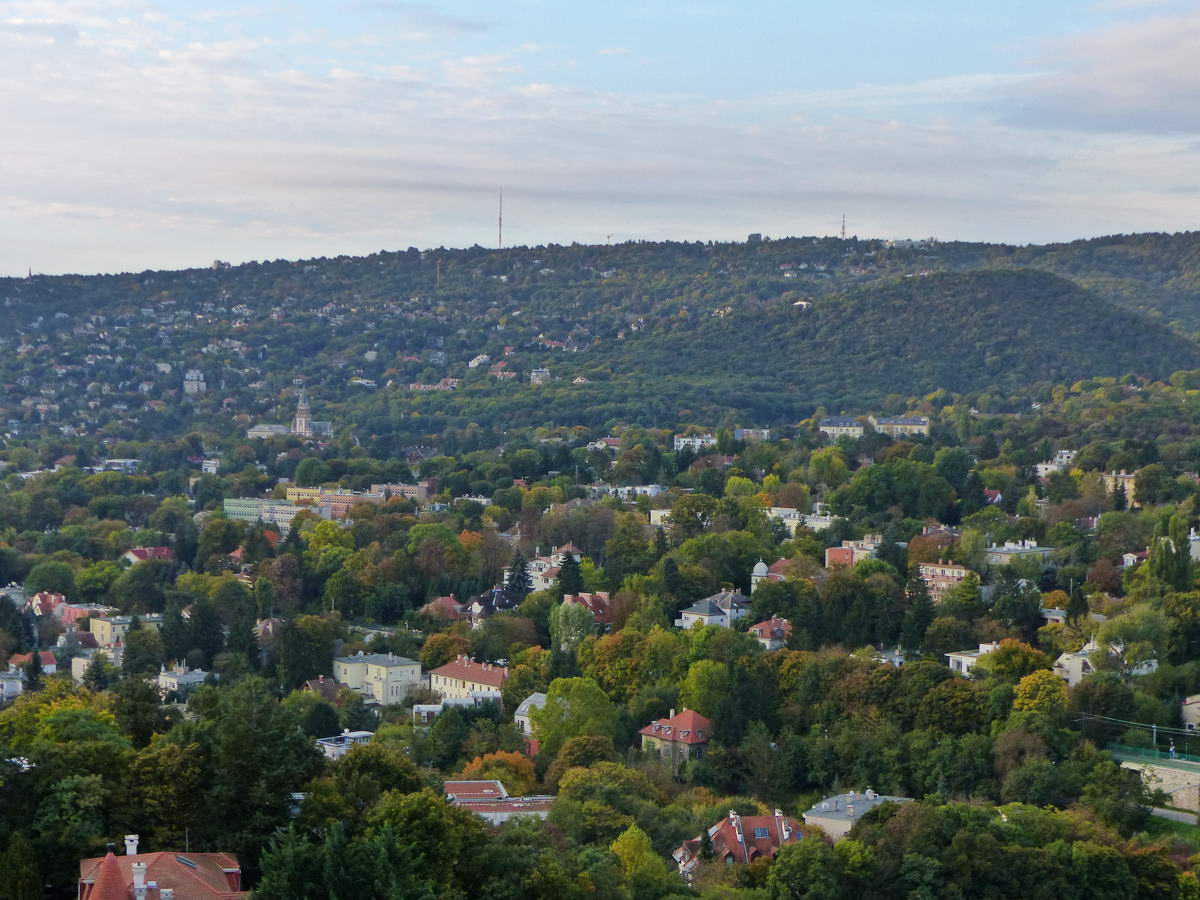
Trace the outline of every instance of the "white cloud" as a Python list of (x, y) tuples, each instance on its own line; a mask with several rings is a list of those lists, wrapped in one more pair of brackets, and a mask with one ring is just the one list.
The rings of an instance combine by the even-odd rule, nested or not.
[(1045, 56), (1046, 67), (1054, 70), (1038, 76), (1009, 95), (1009, 117), (1016, 123), (1057, 129), (1070, 128), (1086, 131), (1170, 134), (1200, 132), (1200, 107), (1195, 100), (1200, 94), (1200, 9), (1179, 13), (1158, 15), (1084, 32), (1052, 43)]
[[(52, 46), (0, 26), (0, 114), (6, 124), (0, 179), (0, 272), (131, 269), (229, 259), (359, 252), (386, 246), (487, 243), (492, 237), (496, 186), (505, 186), (506, 234), (514, 241), (601, 240), (608, 231), (646, 238), (732, 238), (754, 230), (773, 234), (833, 232), (845, 211), (855, 233), (1036, 240), (1105, 232), (1188, 227), (1176, 191), (1198, 181), (1200, 147), (1171, 134), (1134, 138), (1097, 132), (1065, 139), (1041, 116), (1033, 129), (987, 115), (997, 96), (1046, 98), (1054, 81), (1044, 74), (983, 73), (897, 84), (867, 84), (826, 91), (769, 91), (732, 101), (696, 95), (629, 95), (581, 88), (555, 78), (552, 58), (535, 71), (532, 49), (453, 55), (453, 44), (385, 53), (350, 39), (344, 51), (307, 34), (261, 37), (222, 21), (206, 40), (177, 18), (146, 16), (155, 7), (131, 1), (118, 8), (103, 0), (29, 0), (10, 16), (59, 30)], [(1081, 36), (1054, 66), (1090, 72), (1117, 37)]]

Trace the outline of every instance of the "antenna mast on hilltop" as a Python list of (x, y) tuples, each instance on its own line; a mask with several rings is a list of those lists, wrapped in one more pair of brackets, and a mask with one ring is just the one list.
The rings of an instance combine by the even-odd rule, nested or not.
[(842, 215), (841, 238), (844, 241), (846, 238), (846, 220), (844, 212)]
[(503, 191), (501, 186), (499, 193), (498, 224), (498, 249), (503, 249)]

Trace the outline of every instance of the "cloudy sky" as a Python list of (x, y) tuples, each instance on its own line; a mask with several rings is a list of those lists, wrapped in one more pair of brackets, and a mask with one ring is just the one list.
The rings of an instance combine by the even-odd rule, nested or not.
[(835, 233), (845, 213), (849, 232), (865, 236), (951, 238), (1038, 242), (1121, 232), (1194, 229), (1200, 214), (1200, 2), (1141, 0), (845, 0), (841, 3), (747, 0), (513, 0), (493, 2), (56, 0), (0, 0), (0, 273), (116, 271), (429, 246), (495, 245), (497, 193), (504, 186), (505, 244), (638, 239), (736, 239), (753, 230), (773, 235)]

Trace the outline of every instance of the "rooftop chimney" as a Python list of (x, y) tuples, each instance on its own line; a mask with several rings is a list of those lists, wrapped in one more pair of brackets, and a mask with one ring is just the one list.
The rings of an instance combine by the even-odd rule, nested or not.
[(132, 864), (131, 868), (133, 879), (133, 887), (135, 900), (145, 900), (147, 891), (145, 880), (146, 868), (146, 863), (137, 862)]
[(672, 719), (676, 716), (676, 712), (675, 708), (671, 708), (670, 711), (668, 718)]
[(160, 900), (174, 900), (174, 890), (171, 888), (160, 888)]
[(137, 855), (138, 851), (139, 835), (136, 834), (124, 835), (125, 849), (126, 855)]

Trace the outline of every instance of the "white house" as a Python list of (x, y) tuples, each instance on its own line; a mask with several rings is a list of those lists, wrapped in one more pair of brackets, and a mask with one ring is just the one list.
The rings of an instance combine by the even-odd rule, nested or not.
[(707, 447), (716, 446), (717, 442), (716, 436), (710, 433), (694, 435), (675, 435), (673, 439), (673, 448), (676, 453), (687, 448), (698, 451)]
[(531, 713), (535, 709), (540, 709), (544, 707), (548, 696), (541, 692), (534, 692), (519, 705), (513, 716), (514, 721), (522, 735), (527, 736), (532, 735)]
[(336, 760), (345, 755), (353, 746), (369, 742), (375, 733), (368, 731), (351, 731), (345, 728), (341, 734), (333, 737), (317, 739), (315, 742), (318, 749), (322, 751), (326, 758)]
[(996, 650), (1001, 646), (999, 642), (979, 643), (979, 650), (968, 650), (951, 652), (946, 654), (951, 671), (964, 676), (968, 676), (980, 657)]
[(744, 595), (731, 591), (724, 591), (699, 601), (692, 606), (681, 611), (680, 616), (674, 623), (677, 627), (688, 628), (697, 623), (703, 626), (711, 625), (728, 628), (739, 619), (750, 613), (750, 599)]

